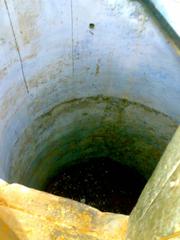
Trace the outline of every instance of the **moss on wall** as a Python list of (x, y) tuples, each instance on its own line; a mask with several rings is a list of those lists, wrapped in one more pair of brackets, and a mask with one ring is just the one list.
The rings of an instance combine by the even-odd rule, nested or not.
[(24, 133), (14, 147), (11, 157), (12, 158), (11, 173), (11, 180), (20, 182), (34, 187), (41, 188), (45, 185), (49, 178), (55, 175), (58, 170), (64, 166), (74, 163), (80, 160), (84, 160), (95, 157), (108, 157), (114, 160), (120, 161), (122, 164), (127, 165), (136, 169), (144, 176), (148, 179), (159, 160), (165, 148), (176, 128), (176, 124), (172, 119), (165, 115), (143, 105), (131, 102), (122, 99), (98, 96), (81, 99), (76, 99), (56, 106), (48, 112), (36, 119), (33, 123)]

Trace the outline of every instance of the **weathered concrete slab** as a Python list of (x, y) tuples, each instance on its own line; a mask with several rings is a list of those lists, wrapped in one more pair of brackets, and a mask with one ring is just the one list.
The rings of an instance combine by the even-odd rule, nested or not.
[(72, 240), (76, 239), (83, 240), (124, 240), (127, 227), (128, 216), (101, 212), (84, 204), (79, 203), (71, 200), (59, 197), (32, 189), (26, 187), (18, 184), (12, 184), (10, 185), (3, 181), (1, 181), (0, 186), (0, 239), (7, 240), (38, 240)]
[(153, 240), (168, 239), (168, 236), (172, 236), (173, 239), (180, 239), (180, 232), (178, 236), (175, 234), (180, 231), (180, 126), (177, 131), (161, 159), (152, 176), (148, 182), (139, 199), (139, 200), (130, 217), (129, 223), (128, 230), (127, 240), (133, 240), (140, 239)]

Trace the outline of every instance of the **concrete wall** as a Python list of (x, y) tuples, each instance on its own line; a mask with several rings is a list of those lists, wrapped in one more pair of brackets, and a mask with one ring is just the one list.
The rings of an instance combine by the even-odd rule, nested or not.
[[(76, 0), (53, 0), (49, 1), (43, 0), (10, 0), (6, 1), (0, 0), (0, 14), (1, 18), (0, 39), (0, 157), (1, 164), (0, 169), (0, 176), (7, 180), (12, 176), (13, 181), (19, 180), (18, 170), (24, 172), (30, 162), (36, 159), (40, 144), (47, 144), (48, 128), (44, 128), (44, 134), (37, 135), (37, 127), (33, 127), (44, 115), (62, 103), (77, 99), (99, 96), (118, 98), (145, 105), (169, 116), (168, 124), (163, 125), (168, 133), (165, 137), (164, 145), (168, 142), (176, 127), (176, 123), (180, 122), (180, 60), (177, 49), (173, 46), (173, 40), (168, 37), (164, 31), (139, 1), (121, 0), (100, 0), (96, 1), (88, 0), (84, 1)], [(64, 119), (67, 124), (67, 134), (69, 117)], [(12, 170), (13, 160), (17, 171)], [(94, 24), (94, 29), (89, 27), (90, 22)], [(21, 166), (20, 159), (27, 163)], [(21, 148), (23, 135), (23, 144), (26, 148)], [(61, 127), (54, 130), (60, 132)], [(159, 117), (155, 122), (159, 123)], [(52, 119), (51, 124), (55, 124)]]
[(147, 179), (148, 179), (156, 166), (164, 150), (176, 128), (176, 123), (170, 118), (142, 105), (115, 98), (98, 97), (73, 100), (56, 106), (50, 111), (44, 114), (37, 119), (28, 127), (25, 130), (18, 141), (16, 142), (11, 150), (11, 167), (9, 170), (9, 177), (11, 181), (17, 181), (30, 186), (35, 186), (41, 189), (45, 186), (49, 179), (58, 173), (59, 169), (77, 161), (84, 161), (93, 158), (97, 159), (101, 157), (113, 159), (134, 168)]

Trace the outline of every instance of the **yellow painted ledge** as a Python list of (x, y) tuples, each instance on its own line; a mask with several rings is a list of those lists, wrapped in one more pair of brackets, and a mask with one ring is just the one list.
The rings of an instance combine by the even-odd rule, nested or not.
[(127, 228), (128, 216), (110, 213), (104, 213), (86, 205), (74, 201), (36, 190), (17, 184), (9, 184), (1, 180), (0, 183), (0, 239), (6, 240), (50, 240), (48, 239), (57, 240), (70, 240), (74, 239), (79, 240), (124, 240)]

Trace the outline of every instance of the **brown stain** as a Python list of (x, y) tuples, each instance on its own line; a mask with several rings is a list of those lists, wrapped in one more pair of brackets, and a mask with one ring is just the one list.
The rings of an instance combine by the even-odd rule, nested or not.
[(56, 80), (57, 82), (60, 78), (60, 81), (64, 83), (68, 82), (65, 76), (61, 77), (61, 75), (65, 68), (68, 68), (69, 65), (69, 67), (71, 66), (67, 63), (66, 63), (61, 59), (59, 60), (55, 60), (55, 61), (48, 64), (37, 72), (28, 82), (29, 88), (36, 88), (45, 84), (49, 83), (50, 80), (48, 79), (53, 79), (52, 86), (55, 82), (57, 84)]
[(7, 72), (7, 67), (5, 67), (1, 69), (0, 72), (0, 79), (2, 79), (6, 76)]
[[(19, 103), (19, 99), (22, 99), (23, 102), (24, 88), (24, 87), (25, 86), (20, 83), (17, 84), (12, 87), (14, 88), (9, 88), (9, 90), (4, 93), (3, 99), (0, 103), (0, 118), (1, 120), (6, 118), (7, 117), (9, 113), (13, 114), (14, 111), (18, 111), (18, 108), (19, 110), (22, 103)], [(12, 111), (12, 107), (13, 105), (13, 109)]]
[[(15, 10), (17, 13), (18, 22), (19, 26), (19, 30), (21, 34), (24, 44), (28, 44), (30, 43), (40, 35), (39, 29), (38, 22), (39, 15), (41, 11), (41, 8), (40, 1), (34, 0), (30, 1), (29, 4), (24, 0), (19, 1), (21, 0), (17, 1), (16, 0)], [(23, 8), (18, 8), (18, 6), (20, 6), (23, 5)]]
[(100, 65), (98, 64), (96, 64), (96, 77), (100, 72)]
[(24, 58), (23, 59), (24, 61), (33, 59), (33, 58), (37, 56), (37, 48), (36, 50), (32, 52)]

